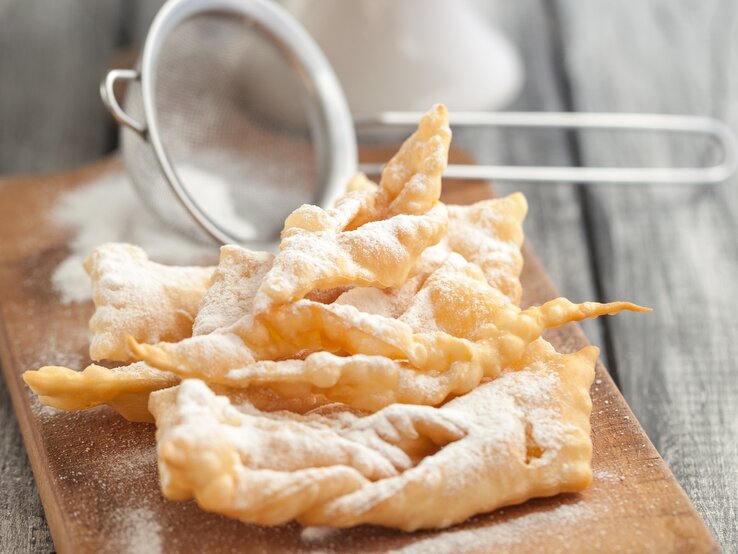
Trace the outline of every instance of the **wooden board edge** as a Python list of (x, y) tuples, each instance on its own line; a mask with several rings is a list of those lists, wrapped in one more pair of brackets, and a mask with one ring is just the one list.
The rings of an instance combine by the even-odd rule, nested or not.
[(12, 359), (12, 352), (6, 326), (0, 319), (0, 365), (24, 445), (41, 501), (53, 543), (57, 552), (64, 554), (73, 552), (72, 540), (68, 532), (68, 528), (64, 523), (62, 513), (54, 507), (60, 505), (60, 500), (53, 485), (51, 475), (42, 464), (47, 457), (40, 435), (33, 432), (33, 423), (31, 419), (35, 413), (31, 404), (29, 395), (25, 389), (25, 384), (19, 375), (12, 373), (9, 368), (16, 365)]

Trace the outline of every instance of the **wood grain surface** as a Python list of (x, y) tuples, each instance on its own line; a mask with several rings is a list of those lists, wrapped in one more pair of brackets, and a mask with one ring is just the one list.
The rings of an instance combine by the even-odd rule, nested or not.
[(0, 173), (9, 174), (68, 169), (95, 160), (116, 146), (117, 128), (100, 101), (98, 87), (101, 78), (118, 51), (142, 40), (162, 0), (102, 0), (98, 1), (56, 0), (49, 2), (9, 0), (0, 3), (0, 123)]
[[(93, 309), (90, 303), (62, 306), (50, 286), (50, 272), (66, 254), (67, 233), (51, 225), (46, 215), (56, 196), (111, 168), (114, 159), (94, 167), (64, 175), (13, 180), (0, 184), (0, 232), (10, 245), (0, 255), (0, 358), (57, 551), (67, 553), (135, 551), (142, 552), (233, 552), (247, 550), (251, 552), (382, 552), (402, 548), (410, 552), (457, 551), (479, 552), (508, 551), (586, 552), (594, 548), (604, 551), (714, 552), (717, 548), (711, 535), (635, 419), (604, 368), (599, 364), (593, 393), (594, 486), (584, 492), (536, 500), (477, 517), (462, 525), (440, 532), (403, 533), (367, 526), (316, 536), (305, 535), (297, 524), (270, 528), (246, 525), (201, 511), (192, 503), (166, 502), (159, 492), (155, 461), (154, 426), (128, 423), (106, 407), (75, 413), (66, 413), (41, 406), (21, 381), (21, 372), (47, 363), (85, 366), (88, 337), (86, 323)], [(524, 277), (525, 303), (539, 303), (557, 295), (531, 249), (526, 247)], [(468, 203), (490, 195), (486, 183), (446, 183), (444, 200), (455, 203)], [(572, 351), (585, 345), (587, 341), (575, 325), (551, 332), (547, 337), (561, 351)], [(374, 151), (372, 157), (386, 157), (386, 152)], [(635, 321), (635, 314), (617, 316)]]
[[(624, 395), (662, 454), (728, 551), (738, 551), (738, 346), (738, 323), (734, 314), (738, 296), (738, 190), (735, 177), (728, 184), (713, 188), (659, 187), (635, 190), (616, 186), (586, 188), (583, 198), (602, 296), (621, 295), (654, 307), (654, 317), (628, 321), (604, 320)], [(572, 109), (584, 111), (650, 111), (714, 116), (738, 128), (738, 77), (738, 2), (712, 0), (698, 3), (681, 3), (677, 12), (658, 2), (562, 2), (560, 13), (566, 69), (571, 85)], [(635, 164), (652, 166), (698, 164), (711, 160), (709, 145), (637, 135), (623, 144), (616, 136), (581, 135), (576, 143), (583, 165)], [(621, 33), (628, 27), (627, 40)]]

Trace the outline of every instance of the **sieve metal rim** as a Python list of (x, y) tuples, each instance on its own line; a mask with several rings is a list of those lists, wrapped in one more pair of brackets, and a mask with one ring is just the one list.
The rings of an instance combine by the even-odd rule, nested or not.
[[(170, 160), (160, 134), (155, 103), (156, 81), (155, 76), (161, 50), (168, 36), (182, 22), (197, 15), (220, 12), (239, 16), (266, 33), (275, 43), (300, 75), (316, 115), (311, 123), (318, 135), (313, 139), (318, 143), (319, 164), (324, 170), (318, 204), (324, 207), (331, 205), (344, 191), (345, 184), (357, 169), (357, 145), (351, 114), (339, 81), (327, 59), (309, 34), (285, 9), (267, 0), (168, 0), (160, 10), (152, 23), (145, 41), (139, 70), (114, 69), (109, 72), (101, 84), (101, 94), (108, 109), (120, 124), (132, 130), (152, 146), (157, 161), (167, 184), (185, 210), (205, 233), (222, 244), (241, 242), (238, 237), (230, 233), (202, 209), (182, 184)], [(144, 122), (137, 121), (125, 112), (115, 97), (114, 85), (117, 80), (139, 80), (144, 116)], [(250, 246), (273, 247), (275, 244), (247, 242)]]

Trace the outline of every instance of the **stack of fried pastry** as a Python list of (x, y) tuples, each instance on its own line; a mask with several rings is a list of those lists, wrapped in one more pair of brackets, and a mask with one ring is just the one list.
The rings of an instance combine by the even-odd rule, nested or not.
[(253, 523), (272, 525), (294, 520), (309, 525), (346, 527), (366, 523), (406, 529), (447, 527), (476, 514), (536, 497), (581, 490), (591, 483), (590, 390), (598, 350), (592, 346), (571, 354), (560, 354), (540, 336), (545, 329), (585, 318), (643, 308), (625, 302), (574, 304), (562, 298), (521, 310), (522, 224), (528, 207), (521, 193), (464, 206), (446, 206), (438, 200), (451, 137), (445, 107), (436, 106), (422, 118), (419, 127), (385, 168), (378, 186), (360, 174), (331, 209), (304, 204), (286, 219), (277, 255), (224, 245), (218, 267), (170, 267), (151, 262), (140, 248), (124, 244), (102, 244), (84, 263), (92, 282), (96, 310), (91, 320), (91, 359), (128, 363), (112, 369), (94, 364), (81, 371), (52, 366), (24, 373), (25, 380), (45, 404), (72, 411), (107, 403), (131, 421), (156, 421), (160, 480), (165, 497), (177, 500), (195, 499), (202, 508)]

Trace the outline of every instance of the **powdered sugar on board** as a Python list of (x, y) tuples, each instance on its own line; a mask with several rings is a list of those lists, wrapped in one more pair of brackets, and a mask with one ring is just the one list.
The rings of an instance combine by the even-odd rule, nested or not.
[[(581, 524), (582, 520), (606, 517), (606, 510), (604, 506), (593, 511), (591, 506), (579, 501), (564, 503), (515, 517), (506, 518), (504, 508), (495, 515), (502, 520), (480, 526), (475, 520), (459, 528), (452, 528), (439, 532), (422, 532), (417, 534), (418, 540), (392, 551), (404, 554), (436, 554), (478, 552), (498, 552), (514, 546), (524, 546), (532, 535), (549, 535), (553, 537), (565, 538), (568, 526)], [(301, 533), (300, 537), (305, 546), (305, 552), (335, 552), (343, 550), (343, 546), (350, 537), (345, 530), (317, 527), (306, 527)]]
[[(215, 243), (203, 235), (199, 239), (193, 235), (188, 236), (174, 229), (153, 213), (137, 193), (123, 170), (118, 169), (106, 173), (61, 196), (50, 215), (51, 222), (59, 227), (73, 230), (73, 236), (69, 243), (69, 254), (52, 273), (52, 285), (64, 304), (90, 300), (90, 287), (81, 262), (97, 246), (105, 242), (128, 242), (142, 247), (153, 261), (173, 265), (209, 265), (217, 262), (218, 249)], [(215, 174), (198, 167), (183, 165), (177, 170), (190, 193), (206, 212), (216, 218), (224, 227), (246, 240), (254, 238), (257, 233), (256, 228), (237, 212), (226, 180)], [(252, 204), (254, 208), (275, 205), (284, 206), (284, 199), (278, 197), (279, 193), (262, 184), (253, 186)], [(179, 209), (173, 198), (172, 209)], [(182, 213), (176, 217), (188, 217)]]
[(429, 554), (453, 552), (460, 553), (478, 551), (482, 548), (494, 551), (498, 548), (508, 547), (514, 545), (523, 545), (531, 534), (549, 534), (556, 535), (564, 532), (562, 527), (577, 524), (583, 519), (593, 516), (589, 507), (576, 503), (571, 504), (562, 504), (552, 509), (531, 513), (492, 525), (476, 528), (455, 531), (451, 530), (427, 539), (421, 540), (395, 551), (404, 554)]

